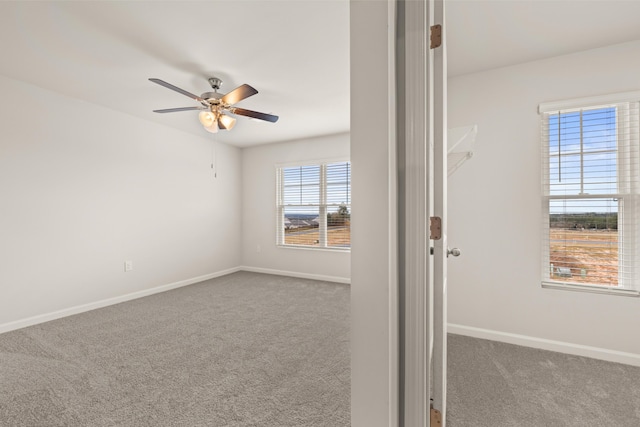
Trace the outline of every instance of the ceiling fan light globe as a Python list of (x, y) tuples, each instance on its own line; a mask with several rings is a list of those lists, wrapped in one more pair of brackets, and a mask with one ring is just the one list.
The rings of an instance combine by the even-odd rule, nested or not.
[(206, 128), (211, 126), (216, 122), (215, 117), (213, 113), (209, 111), (201, 111), (198, 117), (201, 124)]
[(219, 129), (218, 126), (217, 121), (214, 120), (212, 124), (209, 126), (204, 126), (204, 129), (211, 133), (217, 133)]
[(219, 119), (227, 130), (231, 130), (235, 125), (236, 121), (236, 119), (230, 116), (226, 115), (221, 115)]

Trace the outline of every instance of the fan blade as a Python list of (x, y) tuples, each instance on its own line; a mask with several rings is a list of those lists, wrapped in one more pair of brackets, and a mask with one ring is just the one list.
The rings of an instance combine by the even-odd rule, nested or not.
[(274, 123), (280, 118), (277, 116), (239, 108), (231, 108), (230, 111), (231, 113), (244, 116), (262, 120)]
[(149, 80), (155, 83), (175, 91), (191, 98), (199, 102), (203, 102), (204, 100), (200, 97), (193, 94), (175, 86), (164, 81), (156, 78), (149, 78)]
[(163, 109), (157, 110), (153, 110), (153, 112), (160, 113), (167, 113), (184, 111), (201, 110), (206, 110), (206, 108), (202, 107), (181, 107), (177, 108)]
[(258, 93), (256, 89), (247, 84), (243, 84), (230, 92), (221, 98), (221, 101), (229, 105), (232, 105), (240, 101)]

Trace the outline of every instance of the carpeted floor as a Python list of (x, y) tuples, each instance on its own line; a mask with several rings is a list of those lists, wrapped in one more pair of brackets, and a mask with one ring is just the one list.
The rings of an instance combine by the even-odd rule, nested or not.
[[(0, 427), (96, 426), (256, 427), (317, 426), (340, 427), (350, 424), (349, 285), (241, 272), (194, 285), (0, 335)], [(640, 368), (450, 334), (448, 352), (448, 427), (588, 427), (593, 426), (640, 427)]]
[(11, 332), (0, 335), (0, 426), (187, 426), (349, 426), (350, 415), (349, 285), (240, 272), (198, 284)]
[(636, 427), (640, 426), (640, 368), (587, 358), (450, 334), (448, 338), (448, 388), (447, 405), (448, 427)]

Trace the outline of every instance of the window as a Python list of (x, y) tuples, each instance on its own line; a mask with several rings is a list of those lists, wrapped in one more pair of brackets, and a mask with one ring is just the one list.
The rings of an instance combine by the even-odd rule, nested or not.
[(277, 244), (283, 246), (342, 249), (350, 249), (351, 193), (351, 162), (335, 162), (277, 168)]
[(638, 102), (612, 102), (612, 97), (564, 102), (540, 105), (542, 138), (543, 166), (543, 285), (579, 289), (633, 290), (638, 288), (637, 268), (639, 261), (638, 195), (640, 191), (639, 142), (638, 131), (639, 117)]

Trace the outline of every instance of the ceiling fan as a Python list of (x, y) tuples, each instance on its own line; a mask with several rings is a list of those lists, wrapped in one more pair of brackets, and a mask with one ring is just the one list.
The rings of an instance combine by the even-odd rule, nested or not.
[(213, 89), (213, 92), (206, 92), (199, 96), (193, 94), (178, 87), (157, 78), (149, 78), (150, 81), (182, 94), (191, 98), (200, 103), (200, 106), (174, 108), (157, 110), (152, 110), (157, 113), (166, 113), (196, 110), (200, 110), (199, 116), (199, 120), (206, 130), (212, 133), (216, 133), (220, 129), (230, 130), (235, 126), (236, 119), (224, 113), (229, 113), (274, 123), (278, 120), (278, 116), (235, 107), (233, 105), (240, 101), (258, 93), (256, 89), (245, 83), (226, 94), (217, 93), (223, 81), (215, 77), (207, 79)]

